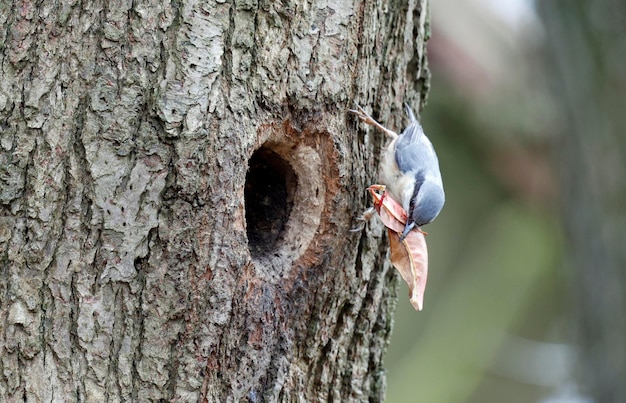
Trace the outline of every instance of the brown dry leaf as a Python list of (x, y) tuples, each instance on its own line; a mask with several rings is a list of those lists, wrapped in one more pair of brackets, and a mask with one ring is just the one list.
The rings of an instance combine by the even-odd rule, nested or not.
[(385, 191), (385, 185), (372, 185), (368, 189), (373, 200), (375, 208), (384, 224), (388, 229), (388, 234), (390, 242), (390, 252), (391, 262), (409, 287), (409, 294), (410, 302), (416, 310), (421, 311), (423, 307), (423, 301), (427, 278), (428, 266), (428, 258), (427, 247), (424, 234), (416, 230), (411, 231), (401, 243), (400, 236), (404, 228), (407, 219), (407, 215), (402, 206), (389, 196)]

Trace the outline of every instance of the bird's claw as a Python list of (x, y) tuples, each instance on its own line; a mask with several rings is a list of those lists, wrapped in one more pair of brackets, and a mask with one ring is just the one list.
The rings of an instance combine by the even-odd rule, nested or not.
[(349, 113), (350, 112), (356, 115), (360, 120), (366, 124), (375, 126), (378, 124), (361, 106), (356, 103), (355, 104), (355, 105), (357, 109), (349, 109)]
[(350, 232), (358, 232), (362, 230), (365, 226), (365, 223), (370, 221), (372, 217), (373, 217), (375, 213), (375, 208), (371, 207), (367, 209), (358, 217), (356, 219), (360, 223), (355, 227), (351, 229), (350, 228)]
[(354, 114), (364, 123), (375, 127), (382, 131), (392, 138), (397, 138), (398, 134), (386, 128), (379, 123), (375, 120), (359, 105), (355, 102), (356, 109), (349, 109), (348, 111)]
[(357, 219), (357, 220), (365, 222), (369, 221), (373, 217), (376, 212), (375, 208), (373, 207), (368, 207)]

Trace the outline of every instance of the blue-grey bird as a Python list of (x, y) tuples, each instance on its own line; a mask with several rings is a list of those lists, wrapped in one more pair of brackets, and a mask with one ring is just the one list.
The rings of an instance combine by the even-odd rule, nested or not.
[(401, 242), (415, 226), (420, 232), (424, 232), (419, 228), (433, 221), (443, 208), (445, 201), (445, 195), (437, 156), (432, 144), (426, 135), (410, 107), (405, 105), (407, 114), (410, 120), (409, 124), (400, 135), (384, 127), (368, 115), (360, 106), (356, 105), (358, 109), (350, 111), (357, 115), (364, 123), (372, 125), (384, 131), (392, 139), (382, 158), (380, 179), (391, 196), (402, 205), (408, 216), (406, 225), (400, 238)]

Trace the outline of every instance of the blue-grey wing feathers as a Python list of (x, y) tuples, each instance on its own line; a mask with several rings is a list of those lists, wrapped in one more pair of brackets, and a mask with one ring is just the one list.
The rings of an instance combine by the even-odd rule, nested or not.
[(409, 175), (415, 179), (414, 188), (410, 193), (402, 195), (411, 199), (402, 201), (403, 205), (409, 204), (409, 218), (405, 232), (409, 231), (415, 223), (419, 226), (429, 223), (436, 217), (443, 206), (445, 199), (438, 160), (434, 149), (432, 145), (410, 107), (406, 104), (406, 112), (409, 118), (410, 122), (406, 129), (401, 133), (396, 141), (394, 154), (398, 167), (403, 175)]
[(410, 107), (406, 104), (406, 110), (410, 120), (409, 124), (396, 141), (395, 148), (395, 158), (399, 168), (403, 172), (420, 171), (434, 164), (438, 171), (438, 163), (436, 155), (431, 143), (425, 135), (421, 126)]

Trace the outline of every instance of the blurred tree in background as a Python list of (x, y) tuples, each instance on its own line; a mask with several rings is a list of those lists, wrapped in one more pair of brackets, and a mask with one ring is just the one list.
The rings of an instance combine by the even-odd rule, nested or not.
[(438, 151), (447, 194), (447, 204), (438, 220), (429, 227), (430, 275), (423, 312), (415, 314), (401, 296), (387, 363), (389, 373), (388, 402), (499, 402), (611, 402), (626, 398), (626, 341), (624, 275), (625, 150), (626, 116), (623, 104), (626, 44), (622, 39), (626, 23), (626, 6), (616, 1), (588, 2), (559, 0), (540, 3), (536, 11), (531, 1), (441, 0), (431, 2), (432, 37), (428, 45), (433, 78), (428, 103), (421, 116), (426, 130)]
[(547, 58), (553, 91), (558, 101), (560, 120), (557, 160), (560, 167), (562, 215), (568, 247), (565, 261), (571, 293), (571, 308), (576, 320), (580, 353), (579, 378), (584, 381), (592, 397), (599, 402), (616, 402), (626, 400), (626, 271), (626, 168), (626, 106), (624, 100), (626, 93), (626, 3), (621, 0), (612, 0), (596, 2), (556, 0), (538, 3), (545, 24)]

